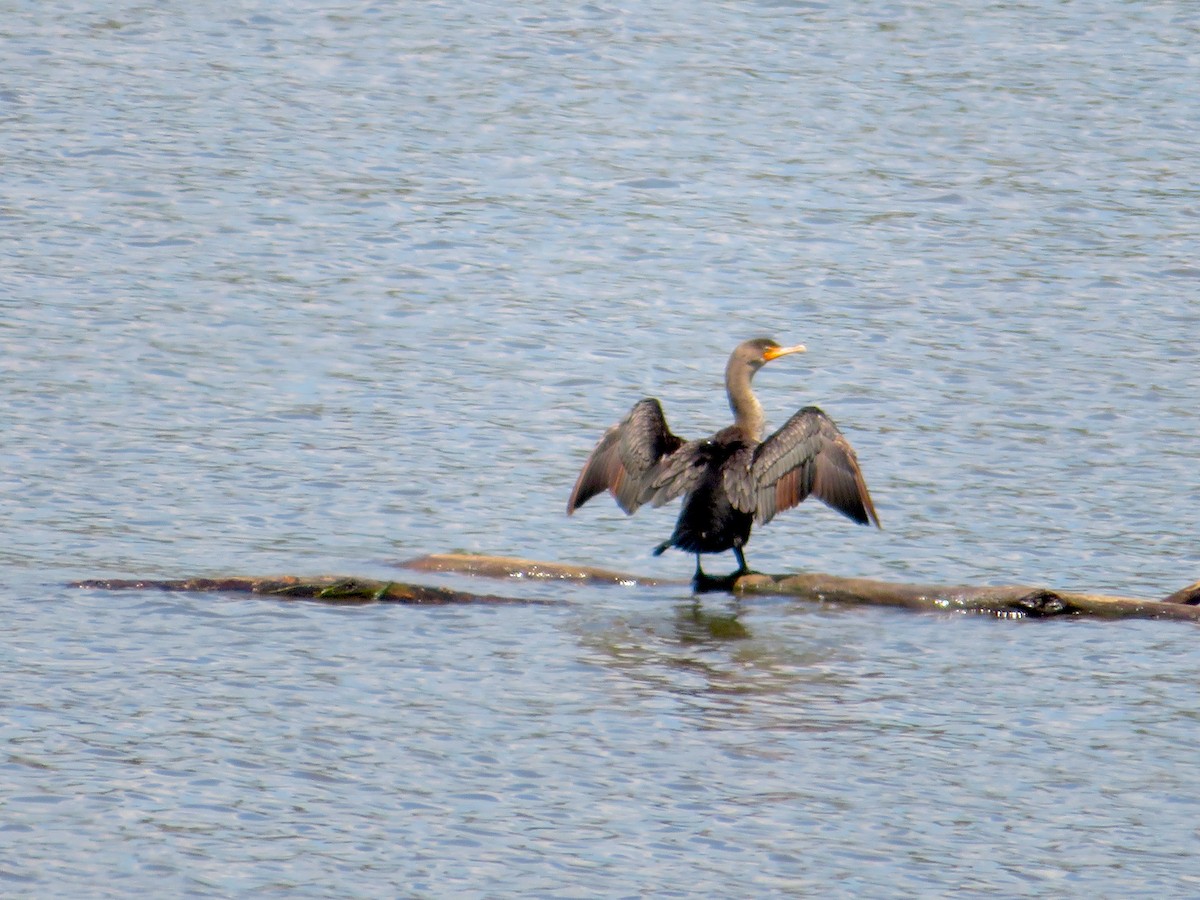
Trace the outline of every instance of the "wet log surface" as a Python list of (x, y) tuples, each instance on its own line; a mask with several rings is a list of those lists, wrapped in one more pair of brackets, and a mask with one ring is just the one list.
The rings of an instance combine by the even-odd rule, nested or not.
[[(897, 607), (930, 612), (961, 612), (1015, 618), (1080, 617), (1200, 620), (1200, 581), (1161, 600), (1107, 595), (1023, 586), (955, 586), (896, 583), (821, 574), (775, 575), (751, 574), (741, 577), (731, 586), (734, 596), (772, 595), (793, 597), (807, 601)], [(441, 605), (461, 603), (506, 604), (549, 604), (555, 601), (483, 594), (427, 585), (336, 576), (240, 577), (157, 580), (139, 579), (100, 579), (75, 582), (70, 586), (83, 589), (247, 593), (279, 599), (303, 599), (334, 603), (389, 602), (410, 605)], [(515, 585), (524, 580), (556, 580), (610, 585), (687, 587), (688, 582), (656, 580), (600, 568), (506, 557), (463, 554), (433, 554), (397, 564), (416, 572), (443, 573), (507, 579)]]

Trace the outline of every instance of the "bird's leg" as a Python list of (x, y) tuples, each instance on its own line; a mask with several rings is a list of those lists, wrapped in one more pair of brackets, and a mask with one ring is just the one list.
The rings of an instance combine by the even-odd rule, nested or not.
[(727, 590), (732, 590), (740, 578), (745, 575), (758, 574), (749, 568), (743, 551), (741, 545), (735, 545), (732, 549), (738, 563), (738, 569), (731, 573), (725, 580), (728, 586)]

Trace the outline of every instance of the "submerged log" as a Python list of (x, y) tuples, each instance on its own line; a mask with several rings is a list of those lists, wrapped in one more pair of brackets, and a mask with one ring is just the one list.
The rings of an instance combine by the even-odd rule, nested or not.
[(286, 576), (260, 578), (236, 576), (220, 578), (198, 578), (171, 580), (124, 579), (98, 579), (73, 582), (69, 586), (74, 588), (108, 590), (159, 590), (164, 591), (250, 593), (283, 600), (305, 599), (336, 603), (361, 603), (386, 602), (410, 605), (442, 605), (464, 603), (510, 604), (545, 604), (553, 601), (524, 599), (459, 591), (441, 587), (333, 576), (296, 577)]
[[(1040, 618), (1062, 616), (1084, 616), (1108, 618), (1150, 618), (1200, 621), (1200, 581), (1161, 600), (1015, 586), (955, 586), (894, 583), (821, 574), (779, 575), (748, 574), (731, 585), (736, 595), (784, 595), (809, 601), (897, 607), (923, 611), (972, 613), (1014, 618)], [(76, 581), (70, 586), (85, 589), (248, 593), (279, 599), (306, 599), (335, 603), (387, 602), (411, 605), (442, 605), (460, 603), (515, 604), (553, 604), (554, 600), (517, 598), (408, 583), (332, 576), (302, 577), (260, 577), (197, 578), (172, 580), (108, 579)], [(661, 581), (593, 567), (528, 560), (522, 558), (460, 554), (436, 554), (398, 564), (422, 572), (453, 573), (507, 579), (554, 579), (633, 586), (681, 586), (687, 583)]]

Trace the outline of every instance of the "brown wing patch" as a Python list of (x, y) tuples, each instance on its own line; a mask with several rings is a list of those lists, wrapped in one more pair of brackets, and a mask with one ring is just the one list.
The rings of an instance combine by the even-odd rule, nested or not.
[(809, 465), (805, 463), (786, 472), (776, 481), (774, 492), (774, 512), (786, 510), (802, 502), (810, 492), (810, 487), (808, 483)]

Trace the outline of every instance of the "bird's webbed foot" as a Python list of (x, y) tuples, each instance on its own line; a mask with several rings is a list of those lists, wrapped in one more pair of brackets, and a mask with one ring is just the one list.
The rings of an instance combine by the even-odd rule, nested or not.
[(712, 576), (704, 573), (698, 565), (692, 581), (693, 591), (698, 594), (719, 592), (726, 593), (731, 592), (737, 580), (743, 573), (735, 572), (725, 576)]
[(699, 594), (719, 592), (726, 593), (731, 591), (739, 575), (733, 574), (726, 576), (710, 576), (706, 574), (701, 574), (693, 578), (692, 584), (694, 592)]

